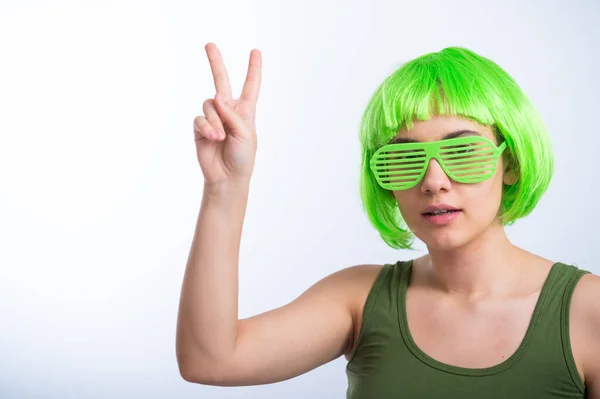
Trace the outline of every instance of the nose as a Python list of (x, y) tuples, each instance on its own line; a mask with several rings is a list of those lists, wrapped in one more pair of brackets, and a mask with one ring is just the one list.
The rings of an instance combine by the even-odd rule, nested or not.
[(451, 187), (451, 180), (446, 174), (436, 159), (432, 158), (429, 162), (426, 172), (421, 182), (421, 191), (424, 193), (435, 193), (444, 190), (448, 191)]

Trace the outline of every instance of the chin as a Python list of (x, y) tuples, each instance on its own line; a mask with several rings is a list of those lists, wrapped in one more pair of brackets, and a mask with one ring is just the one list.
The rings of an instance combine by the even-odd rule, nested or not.
[(446, 251), (462, 247), (468, 240), (464, 235), (455, 230), (447, 229), (448, 230), (432, 229), (423, 234), (415, 235), (427, 246), (428, 250)]

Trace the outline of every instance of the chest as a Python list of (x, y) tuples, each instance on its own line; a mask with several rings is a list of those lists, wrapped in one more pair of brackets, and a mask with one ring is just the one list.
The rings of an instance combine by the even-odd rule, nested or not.
[(418, 292), (412, 293), (408, 291), (406, 299), (406, 314), (409, 334), (418, 348), (428, 356), (440, 362), (455, 366), (469, 368), (485, 368), (494, 366), (506, 360), (518, 350), (527, 334), (536, 305), (539, 293), (524, 297), (498, 301), (487, 301), (469, 305), (461, 304)]

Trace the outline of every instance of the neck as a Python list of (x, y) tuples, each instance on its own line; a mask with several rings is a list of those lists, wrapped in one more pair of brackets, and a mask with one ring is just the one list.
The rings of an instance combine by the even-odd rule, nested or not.
[(429, 254), (424, 259), (428, 263), (429, 277), (433, 285), (442, 291), (469, 300), (475, 300), (483, 298), (504, 295), (515, 289), (522, 271), (524, 251), (509, 242), (502, 225), (493, 225), (484, 234), (460, 247), (447, 250), (442, 250), (429, 248)]

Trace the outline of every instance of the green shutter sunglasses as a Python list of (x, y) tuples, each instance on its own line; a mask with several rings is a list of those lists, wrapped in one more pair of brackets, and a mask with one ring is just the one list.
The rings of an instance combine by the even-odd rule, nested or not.
[(382, 188), (389, 190), (405, 190), (413, 187), (421, 181), (426, 172), (430, 159), (435, 158), (448, 176), (453, 180), (460, 183), (477, 183), (489, 179), (494, 173), (498, 159), (506, 147), (506, 141), (498, 147), (489, 139), (478, 136), (468, 136), (432, 142), (419, 142), (387, 144), (377, 150), (370, 161), (370, 167), (377, 181)]

